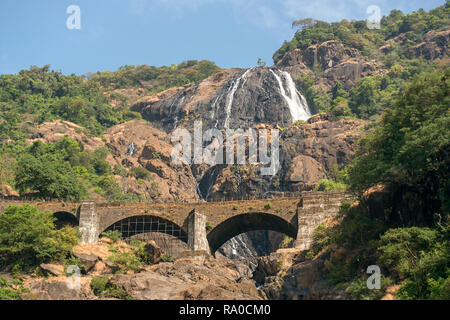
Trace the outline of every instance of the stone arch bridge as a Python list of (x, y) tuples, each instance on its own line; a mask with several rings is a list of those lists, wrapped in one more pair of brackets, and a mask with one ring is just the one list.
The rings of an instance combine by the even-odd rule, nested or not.
[(341, 203), (352, 198), (343, 192), (304, 192), (300, 197), (239, 201), (215, 202), (150, 204), (146, 203), (106, 203), (84, 202), (80, 203), (44, 202), (13, 200), (0, 200), (0, 213), (9, 205), (32, 204), (39, 209), (52, 212), (60, 222), (70, 222), (79, 225), (83, 243), (96, 243), (100, 234), (107, 230), (119, 230), (125, 238), (138, 234), (149, 232), (162, 232), (178, 238), (187, 243), (189, 250), (203, 250), (213, 253), (223, 244), (230, 239), (242, 233), (257, 230), (270, 230), (283, 233), (295, 239), (295, 248), (306, 250), (311, 247), (313, 230), (326, 219), (337, 215)]

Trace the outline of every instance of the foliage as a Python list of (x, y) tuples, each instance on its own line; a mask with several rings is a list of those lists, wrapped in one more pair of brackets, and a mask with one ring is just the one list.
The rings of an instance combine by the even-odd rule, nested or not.
[(30, 191), (39, 191), (38, 197), (57, 198), (72, 201), (78, 201), (85, 197), (89, 188), (101, 186), (102, 177), (109, 175), (111, 170), (106, 158), (109, 151), (104, 148), (100, 148), (94, 151), (83, 150), (82, 145), (75, 140), (66, 136), (52, 145), (38, 141), (34, 142), (31, 146), (24, 148), (17, 156), (18, 165), (15, 174), (15, 186), (22, 193)]
[(102, 233), (101, 236), (104, 237), (108, 238), (114, 242), (112, 243), (115, 243), (121, 240), (122, 240), (122, 234), (120, 231), (116, 230), (112, 231), (113, 230), (109, 230)]
[(313, 243), (311, 248), (306, 254), (306, 258), (311, 259), (313, 258), (320, 252), (329, 245), (331, 244), (331, 238), (327, 231), (329, 230), (325, 224), (321, 224), (313, 230)]
[(340, 190), (344, 190), (348, 187), (346, 185), (340, 182), (336, 182), (332, 180), (326, 179), (321, 179), (318, 184), (315, 188), (314, 190), (317, 191), (327, 191)]
[(380, 125), (370, 134), (361, 140), (355, 159), (349, 168), (350, 186), (356, 192), (361, 192), (370, 187), (381, 183), (398, 188), (404, 186), (418, 191), (429, 205), (429, 211), (426, 218), (431, 219), (430, 215), (439, 212), (448, 214), (450, 207), (450, 201), (448, 196), (450, 192), (449, 174), (450, 170), (450, 131), (442, 129), (450, 127), (450, 113), (449, 80), (450, 68), (440, 71), (423, 73), (415, 78), (396, 103), (394, 109), (387, 109), (382, 118)]
[(125, 300), (129, 300), (133, 298), (122, 288), (118, 286), (112, 284), (107, 276), (102, 276), (100, 277), (92, 277), (90, 284), (90, 286), (96, 296), (106, 297), (110, 297)]
[(125, 252), (119, 252), (114, 254), (107, 259), (113, 263), (113, 267), (111, 268), (113, 273), (117, 273), (124, 274), (131, 270), (135, 272), (138, 272), (142, 270), (144, 264), (140, 257), (133, 251), (129, 251)]
[(381, 239), (381, 247), (379, 247), (381, 254), (379, 261), (396, 279), (406, 279), (399, 291), (399, 297), (403, 299), (425, 299), (429, 298), (438, 299), (449, 299), (449, 289), (448, 284), (450, 277), (450, 242), (448, 236), (448, 230), (446, 235), (435, 229), (413, 227), (409, 228), (391, 229), (384, 234)]
[[(383, 220), (372, 215), (348, 203), (341, 205), (341, 214), (342, 222), (330, 228), (321, 225), (314, 231), (312, 247), (304, 257), (311, 259), (327, 247), (336, 252), (326, 264), (328, 268), (326, 276), (327, 282), (335, 287), (344, 289), (349, 294), (358, 299), (379, 299), (385, 294), (388, 287), (395, 284), (400, 284), (400, 289), (396, 297), (400, 299), (448, 299), (449, 290), (450, 258), (449, 226), (447, 221), (445, 226), (430, 228), (413, 227), (409, 228), (391, 228), (389, 219)], [(369, 290), (366, 285), (368, 276), (365, 272), (368, 265), (377, 265), (382, 269), (381, 290)]]
[(50, 212), (43, 212), (30, 205), (24, 205), (22, 206), (9, 206), (3, 214), (0, 214), (0, 263), (3, 265), (10, 265), (19, 270), (28, 270), (32, 267), (43, 263), (63, 261), (69, 257), (71, 248), (78, 243), (79, 239), (78, 234), (76, 229), (68, 227), (56, 230), (54, 223), (55, 219)]
[(340, 22), (330, 23), (318, 20), (306, 19), (294, 21), (293, 27), (300, 27), (291, 41), (283, 43), (280, 49), (274, 53), (273, 58), (275, 64), (289, 51), (296, 48), (305, 49), (314, 44), (320, 44), (329, 40), (338, 40), (347, 46), (359, 49), (367, 58), (372, 58), (374, 50), (385, 44), (386, 41), (399, 35), (405, 32), (405, 37), (402, 48), (395, 53), (399, 58), (403, 58), (407, 57), (408, 50), (414, 46), (422, 42), (426, 33), (431, 30), (435, 30), (449, 25), (449, 7), (447, 4), (436, 8), (427, 12), (422, 9), (408, 14), (404, 14), (398, 10), (392, 10), (389, 15), (382, 18), (380, 30), (372, 30), (367, 28), (366, 21), (349, 21), (344, 19)]
[(20, 125), (23, 122), (29, 121), (33, 126), (57, 119), (67, 120), (81, 125), (89, 130), (94, 135), (100, 134), (104, 129), (128, 120), (125, 110), (115, 109), (109, 106), (107, 97), (103, 94), (103, 90), (97, 82), (87, 81), (77, 75), (64, 76), (60, 72), (50, 71), (50, 66), (47, 65), (41, 68), (33, 66), (28, 70), (23, 70), (14, 75), (0, 75), (0, 116), (3, 120), (0, 124), (0, 137), (15, 140), (23, 140), (31, 129)]
[(90, 82), (98, 84), (102, 87), (109, 90), (127, 88), (145, 88), (150, 94), (154, 94), (172, 87), (179, 86), (194, 82), (200, 81), (221, 70), (212, 62), (205, 60), (200, 61), (190, 60), (177, 65), (158, 67), (145, 65), (135, 66), (126, 65), (113, 72), (108, 71), (91, 74), (89, 78)]
[(267, 210), (268, 210), (272, 208), (272, 206), (271, 202), (269, 202), (263, 207)]
[(24, 288), (23, 283), (19, 280), (14, 280), (11, 282), (4, 278), (0, 278), (0, 300), (16, 300), (20, 299), (20, 295), (23, 293), (28, 293), (29, 291), (28, 289)]
[(149, 180), (150, 176), (150, 172), (144, 168), (139, 166), (140, 167), (134, 167), (130, 169), (129, 174), (131, 176), (135, 177), (136, 179)]
[(294, 239), (286, 235), (285, 234), (282, 242), (280, 245), (280, 249), (289, 248), (291, 247), (294, 241)]
[(173, 262), (175, 259), (172, 255), (168, 254), (163, 254), (161, 257), (161, 261), (164, 262)]

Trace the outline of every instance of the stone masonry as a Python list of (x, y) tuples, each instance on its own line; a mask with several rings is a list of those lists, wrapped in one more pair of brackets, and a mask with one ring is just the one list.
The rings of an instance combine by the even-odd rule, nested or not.
[[(271, 230), (281, 232), (296, 237), (295, 247), (305, 250), (310, 249), (312, 242), (312, 236), (314, 229), (326, 219), (338, 215), (340, 203), (353, 199), (349, 195), (342, 192), (304, 192), (301, 197), (240, 201), (216, 202), (152, 204), (146, 203), (103, 203), (85, 202), (81, 204), (58, 202), (45, 202), (13, 200), (0, 200), (0, 213), (9, 205), (31, 204), (42, 210), (49, 211), (53, 213), (62, 212), (70, 213), (78, 219), (82, 243), (96, 243), (100, 234), (114, 224), (129, 218), (147, 216), (157, 217), (176, 225), (188, 235), (187, 243), (190, 250), (210, 251), (210, 248), (216, 249), (217, 245), (213, 245), (207, 241), (212, 238), (217, 244), (228, 240), (235, 235), (236, 231), (245, 232), (256, 230)], [(207, 222), (213, 228), (207, 232), (206, 227)]]

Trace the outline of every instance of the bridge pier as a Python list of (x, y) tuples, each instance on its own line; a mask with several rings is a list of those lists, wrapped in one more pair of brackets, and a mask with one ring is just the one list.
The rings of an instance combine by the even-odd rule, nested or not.
[(301, 205), (298, 209), (298, 230), (297, 237), (294, 243), (294, 247), (303, 250), (310, 250), (313, 242), (313, 233), (315, 229), (327, 219), (333, 218), (338, 215), (340, 208), (340, 204), (348, 200), (352, 200), (351, 196), (342, 192), (331, 192), (327, 193), (319, 192), (311, 192), (303, 195)]
[(80, 207), (79, 214), (79, 229), (81, 233), (81, 244), (95, 244), (98, 242), (99, 232), (99, 218), (96, 212), (95, 207), (95, 202), (83, 202)]
[(206, 235), (206, 216), (195, 211), (195, 209), (189, 214), (187, 223), (188, 227), (188, 248), (193, 251), (205, 251), (210, 254), (209, 244)]

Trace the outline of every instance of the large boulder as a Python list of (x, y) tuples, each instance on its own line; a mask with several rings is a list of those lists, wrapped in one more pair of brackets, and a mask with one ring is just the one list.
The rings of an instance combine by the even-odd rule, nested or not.
[(75, 251), (74, 256), (79, 259), (83, 265), (84, 272), (86, 272), (87, 273), (91, 271), (99, 260), (99, 258), (97, 255), (89, 254), (84, 254), (76, 253)]
[(156, 243), (154, 240), (148, 241), (145, 245), (144, 249), (146, 253), (149, 260), (148, 262), (152, 264), (156, 264), (160, 262), (162, 253), (161, 249)]
[(40, 268), (45, 272), (48, 274), (55, 276), (59, 276), (63, 275), (65, 270), (63, 265), (51, 264), (40, 264)]
[(13, 190), (13, 188), (8, 185), (1, 185), (0, 188), (0, 196), (4, 197), (13, 198), (17, 198), (21, 196), (17, 193), (17, 192)]
[(321, 163), (309, 156), (299, 155), (294, 158), (286, 174), (285, 182), (287, 183), (287, 188), (291, 191), (303, 190), (308, 191), (313, 189), (318, 183), (322, 179), (327, 176), (326, 175)]

